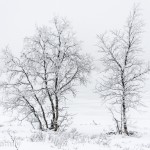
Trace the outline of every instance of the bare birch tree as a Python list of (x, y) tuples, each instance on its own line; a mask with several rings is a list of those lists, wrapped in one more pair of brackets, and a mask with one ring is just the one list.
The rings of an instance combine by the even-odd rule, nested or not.
[[(75, 34), (73, 33), (68, 21), (55, 17), (51, 22), (51, 27), (41, 27), (37, 28), (37, 32), (34, 36), (25, 38), (25, 44), (24, 49), (21, 56), (21, 63), (25, 68), (23, 70), (23, 74), (21, 77), (20, 71), (16, 70), (16, 68), (12, 70), (8, 65), (8, 70), (12, 72), (13, 76), (12, 76), (14, 83), (11, 88), (16, 89), (15, 85), (18, 84), (18, 80), (16, 74), (20, 73), (19, 87), (17, 87), (19, 93), (25, 101), (31, 99), (35, 102), (28, 104), (29, 108), (27, 109), (32, 109), (32, 112), (36, 118), (42, 119), (45, 123), (44, 127), (47, 129), (54, 129), (54, 131), (57, 131), (64, 118), (60, 118), (66, 113), (61, 112), (64, 110), (63, 101), (66, 100), (69, 93), (76, 94), (75, 86), (86, 83), (87, 76), (91, 70), (91, 60), (89, 56), (81, 54), (81, 49), (80, 42), (76, 40)], [(34, 113), (37, 108), (37, 105), (39, 105), (40, 112), (36, 117)], [(9, 81), (5, 87), (7, 91), (11, 82)], [(22, 86), (25, 86), (25, 90), (22, 91)], [(17, 103), (20, 107), (20, 98)], [(15, 62), (11, 59), (11, 63)], [(18, 65), (14, 64), (15, 68)], [(24, 78), (27, 78), (25, 83)], [(32, 104), (33, 108), (29, 105)], [(31, 94), (27, 92), (33, 92)], [(20, 62), (19, 65), (20, 68)], [(15, 109), (15, 103), (14, 106)]]
[(98, 46), (100, 51), (103, 56), (101, 59), (104, 65), (105, 69), (104, 74), (105, 74), (102, 80), (97, 87), (97, 91), (105, 101), (108, 101), (113, 107), (116, 106), (120, 108), (120, 121), (116, 124), (120, 123), (120, 133), (124, 133), (129, 135), (128, 127), (127, 122), (127, 112), (132, 108), (136, 108), (140, 103), (140, 93), (143, 81), (144, 81), (144, 75), (149, 72), (149, 67), (144, 66), (144, 64), (139, 58), (139, 52), (141, 52), (140, 44), (141, 42), (141, 36), (143, 24), (141, 18), (138, 7), (134, 7), (134, 8), (130, 14), (128, 19), (123, 31), (111, 31), (111, 36), (108, 37), (106, 34), (100, 35), (98, 37), (99, 42)]
[(28, 66), (24, 63), (25, 62), (20, 60), (16, 57), (11, 54), (8, 50), (4, 50), (4, 57), (5, 67), (3, 70), (7, 77), (5, 81), (1, 81), (1, 87), (4, 89), (5, 93), (3, 104), (5, 108), (12, 111), (12, 112), (16, 110), (18, 111), (19, 118), (18, 119), (22, 120), (27, 119), (31, 119), (33, 123), (34, 121), (39, 123), (39, 129), (43, 130), (45, 127), (48, 128), (48, 124), (46, 118), (46, 113), (44, 109), (45, 109), (43, 105), (43, 98), (42, 93), (37, 90), (37, 83), (34, 82), (34, 78), (31, 73), (30, 68), (30, 66)]

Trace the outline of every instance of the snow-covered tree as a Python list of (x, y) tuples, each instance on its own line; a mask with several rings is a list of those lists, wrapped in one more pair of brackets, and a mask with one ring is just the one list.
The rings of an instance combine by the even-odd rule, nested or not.
[(100, 53), (102, 54), (101, 62), (103, 63), (105, 69), (103, 79), (99, 83), (97, 87), (97, 91), (103, 99), (111, 104), (111, 107), (115, 107), (119, 108), (120, 117), (120, 121), (117, 121), (117, 127), (120, 122), (120, 133), (124, 133), (128, 135), (127, 112), (132, 108), (138, 107), (136, 106), (140, 104), (140, 94), (141, 86), (144, 80), (144, 75), (149, 72), (149, 67), (146, 67), (139, 57), (139, 53), (142, 52), (140, 46), (141, 40), (141, 36), (143, 24), (141, 20), (139, 11), (138, 7), (134, 7), (128, 18), (125, 26), (123, 31), (111, 31), (110, 37), (105, 34), (98, 36), (99, 44), (98, 43)]
[(17, 109), (17, 105), (22, 111), (27, 111), (26, 116), (28, 118), (32, 115), (40, 123), (40, 128), (53, 129), (57, 131), (60, 125), (62, 120), (66, 117), (63, 112), (64, 108), (63, 105), (63, 101), (66, 100), (69, 93), (76, 94), (76, 86), (80, 84), (84, 84), (87, 80), (87, 76), (91, 70), (91, 58), (87, 55), (82, 55), (81, 50), (80, 42), (76, 40), (75, 34), (73, 33), (68, 21), (57, 17), (53, 17), (55, 18), (51, 21), (51, 27), (42, 26), (44, 27), (38, 27), (34, 36), (25, 38), (25, 43), (23, 51), (20, 58), (16, 58), (9, 52), (5, 50), (5, 73), (9, 76), (9, 80), (1, 84), (8, 93), (9, 98), (5, 101), (9, 106), (9, 108)]

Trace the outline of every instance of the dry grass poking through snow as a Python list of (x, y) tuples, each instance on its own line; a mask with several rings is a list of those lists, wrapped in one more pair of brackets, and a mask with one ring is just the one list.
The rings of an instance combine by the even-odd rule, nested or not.
[[(25, 128), (21, 127), (17, 127), (16, 129), (13, 127), (7, 128), (1, 127), (0, 130), (0, 143), (12, 143), (10, 144), (0, 145), (0, 150), (18, 150), (28, 150), (32, 149), (41, 150), (41, 149), (46, 150), (95, 150), (149, 150), (150, 148), (150, 129), (144, 129), (143, 133), (138, 133), (134, 135), (129, 137), (124, 135), (109, 135), (104, 132), (100, 133), (101, 134), (89, 135), (79, 133), (76, 129), (75, 129), (65, 132), (61, 132), (55, 133), (51, 131), (45, 132), (43, 132), (35, 130), (25, 130)], [(15, 145), (16, 142), (17, 148)]]

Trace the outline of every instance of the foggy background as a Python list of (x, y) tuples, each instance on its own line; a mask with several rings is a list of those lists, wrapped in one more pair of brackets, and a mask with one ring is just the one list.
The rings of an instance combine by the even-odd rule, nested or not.
[[(134, 4), (140, 4), (141, 11), (144, 22), (145, 23), (144, 32), (142, 36), (142, 47), (144, 52), (140, 57), (146, 61), (150, 61), (150, 1), (148, 0), (0, 0), (0, 50), (8, 46), (15, 55), (19, 55), (23, 47), (23, 39), (27, 36), (32, 36), (35, 32), (36, 26), (49, 25), (49, 21), (55, 16), (65, 17), (70, 22), (74, 32), (76, 33), (77, 39), (83, 41), (82, 46), (82, 50), (95, 58), (95, 63), (101, 69), (101, 64), (96, 61), (100, 58), (100, 54), (98, 54), (98, 48), (96, 47), (97, 41), (96, 35), (110, 30), (117, 29), (122, 29), (126, 22), (128, 16), (133, 7)], [(80, 124), (88, 122), (92, 122), (94, 120), (98, 123), (100, 123), (102, 119), (104, 122), (110, 119), (108, 112), (104, 104), (103, 106), (101, 100), (98, 95), (99, 94), (94, 93), (95, 82), (97, 78), (96, 72), (93, 72), (89, 78), (89, 82), (86, 87), (77, 87), (78, 92), (76, 98), (68, 97), (69, 101), (68, 106), (70, 107), (68, 111), (76, 115), (74, 116), (75, 124)], [(145, 125), (150, 126), (150, 113), (147, 112), (150, 110), (150, 77), (146, 82), (144, 89), (143, 98), (143, 102), (149, 107), (141, 108), (139, 109), (145, 111), (135, 112), (134, 116), (135, 120), (139, 118), (145, 120)], [(5, 120), (6, 117), (4, 115), (3, 118)]]

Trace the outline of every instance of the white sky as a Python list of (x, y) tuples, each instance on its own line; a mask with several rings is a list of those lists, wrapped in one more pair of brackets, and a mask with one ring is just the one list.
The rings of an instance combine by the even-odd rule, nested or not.
[(150, 1), (148, 0), (0, 0), (0, 48), (5, 47), (3, 46), (9, 45), (14, 52), (21, 50), (22, 46), (23, 38), (34, 33), (36, 25), (43, 25), (48, 24), (49, 20), (55, 15), (60, 15), (58, 16), (66, 17), (71, 23), (75, 32), (77, 33), (79, 40), (84, 40), (83, 49), (91, 53), (95, 53), (97, 50), (95, 46), (96, 42), (96, 34), (102, 33), (110, 29), (122, 28), (130, 11), (132, 8), (134, 3), (140, 3), (143, 15), (143, 18), (146, 24), (145, 30), (146, 32), (144, 36), (148, 37), (146, 41), (144, 41), (144, 48), (148, 47), (149, 44), (148, 39), (150, 39)]
[[(47, 25), (49, 21), (54, 15), (58, 15), (62, 17), (66, 17), (70, 21), (72, 26), (74, 30), (77, 34), (78, 40), (83, 41), (83, 50), (93, 55), (97, 56), (97, 48), (95, 45), (97, 42), (96, 35), (102, 33), (111, 29), (118, 29), (122, 28), (132, 8), (134, 3), (140, 3), (141, 9), (142, 9), (143, 19), (146, 25), (144, 29), (145, 33), (143, 35), (143, 44), (144, 55), (141, 57), (147, 60), (150, 60), (150, 0), (0, 0), (0, 49), (1, 49), (8, 45), (12, 51), (12, 52), (17, 53), (21, 51), (23, 43), (23, 37), (33, 35), (36, 25)], [(79, 94), (78, 99), (98, 99), (98, 96), (93, 93), (93, 86), (90, 85), (86, 88), (81, 88)], [(150, 90), (150, 78), (146, 85), (146, 91)], [(147, 92), (146, 96), (150, 98), (150, 92)]]

